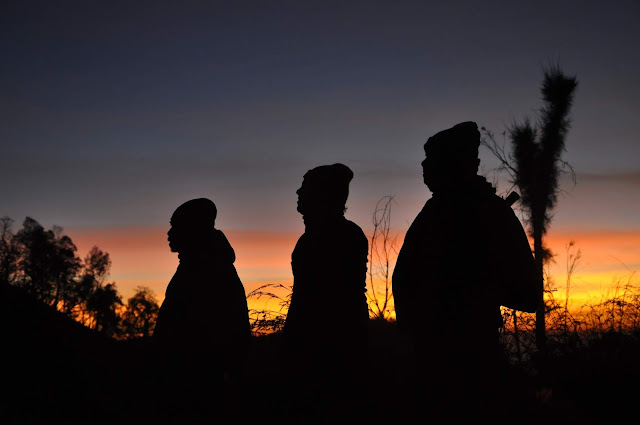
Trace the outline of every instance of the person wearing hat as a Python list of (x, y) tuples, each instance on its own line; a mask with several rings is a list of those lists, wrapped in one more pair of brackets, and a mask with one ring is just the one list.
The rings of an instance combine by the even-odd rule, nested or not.
[(368, 240), (359, 226), (343, 217), (353, 173), (346, 165), (337, 163), (313, 168), (304, 175), (302, 185), (296, 192), (298, 196), (297, 210), (303, 217), (305, 231), (298, 241), (292, 254), (293, 292), (282, 335), (291, 380), (290, 388), (300, 412), (316, 415), (320, 412), (333, 413), (344, 418), (347, 410), (358, 407), (359, 390), (367, 363), (368, 307), (366, 296), (366, 280), (368, 252)]
[(510, 205), (496, 193), (496, 189), (483, 177), (478, 175), (480, 134), (475, 122), (462, 122), (429, 138), (424, 146), (425, 158), (422, 162), (423, 178), (432, 195), (408, 229), (393, 272), (392, 285), (397, 323), (410, 337), (414, 344), (418, 369), (418, 387), (427, 392), (434, 412), (441, 412), (452, 424), (456, 412), (465, 412), (465, 407), (474, 410), (473, 420), (478, 420), (477, 414), (495, 415), (494, 403), (499, 378), (501, 353), (498, 338), (503, 321), (500, 309), (501, 305), (534, 313), (540, 301), (537, 291), (534, 261), (526, 233)]
[(158, 316), (152, 339), (161, 369), (160, 404), (165, 414), (162, 418), (170, 422), (172, 417), (180, 422), (190, 416), (195, 420), (204, 420), (203, 415), (220, 414), (212, 410), (229, 408), (229, 405), (216, 404), (215, 400), (231, 393), (230, 389), (236, 384), (242, 373), (250, 336), (250, 328), (245, 290), (234, 266), (235, 253), (223, 232), (214, 227), (218, 209), (210, 199), (198, 198), (185, 202), (176, 209), (171, 218), (168, 239), (170, 250), (178, 253), (179, 265), (168, 286)]

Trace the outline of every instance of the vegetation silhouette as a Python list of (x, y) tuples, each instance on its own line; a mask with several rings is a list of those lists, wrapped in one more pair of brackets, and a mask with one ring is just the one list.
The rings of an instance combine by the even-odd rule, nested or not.
[(154, 294), (149, 288), (142, 286), (138, 286), (134, 295), (128, 299), (125, 310), (122, 314), (122, 335), (124, 339), (147, 338), (151, 337), (153, 331), (156, 323), (159, 310), (159, 306)]
[[(550, 275), (546, 275), (547, 286), (545, 296), (547, 306), (546, 323), (546, 342), (543, 362), (541, 362), (536, 331), (537, 322), (535, 314), (520, 313), (517, 321), (509, 320), (517, 312), (504, 309), (505, 325), (501, 331), (501, 342), (509, 356), (512, 367), (523, 372), (523, 377), (535, 390), (534, 397), (539, 404), (532, 408), (529, 415), (537, 420), (545, 419), (553, 423), (575, 423), (606, 424), (626, 421), (627, 413), (621, 406), (631, 406), (640, 394), (637, 384), (640, 373), (640, 287), (634, 279), (635, 272), (629, 271), (626, 277), (614, 276), (610, 292), (602, 295), (601, 302), (590, 302), (574, 310), (566, 309), (568, 294), (562, 299), (555, 298), (554, 282)], [(571, 242), (567, 245), (567, 281), (571, 280), (581, 256), (571, 252), (575, 244)]]
[[(507, 130), (512, 147), (511, 155), (506, 153), (504, 147), (499, 145), (491, 132), (485, 130), (485, 145), (500, 160), (500, 168), (509, 173), (511, 182), (519, 191), (522, 196), (521, 201), (534, 245), (534, 255), (539, 278), (538, 289), (541, 298), (545, 291), (543, 270), (545, 262), (552, 256), (543, 239), (548, 230), (553, 216), (552, 212), (557, 203), (557, 197), (559, 189), (559, 177), (566, 168), (573, 171), (568, 163), (562, 160), (566, 136), (570, 128), (570, 113), (578, 83), (576, 76), (568, 76), (557, 66), (552, 66), (544, 70), (541, 92), (544, 105), (540, 110), (537, 122), (533, 124), (527, 117), (522, 123), (513, 123)], [(543, 301), (536, 312), (536, 338), (540, 353), (545, 352), (545, 318), (547, 309)]]
[(76, 254), (77, 250), (70, 237), (62, 233), (62, 228), (56, 226), (47, 231), (34, 219), (27, 217), (21, 229), (14, 233), (12, 228), (13, 220), (4, 216), (0, 221), (0, 332), (3, 336), (0, 365), (4, 374), (0, 388), (0, 423), (15, 424), (62, 423), (74, 424), (99, 423), (138, 423), (150, 417), (152, 400), (150, 392), (153, 369), (144, 336), (152, 331), (158, 306), (149, 288), (139, 287), (124, 307), (114, 282), (107, 282), (111, 261), (107, 253), (94, 246), (82, 261)]
[[(464, 122), (430, 137), (424, 145), (426, 159), (422, 160), (423, 180), (433, 194), (407, 231), (393, 274), (393, 292), (398, 323), (411, 337), (415, 344), (418, 372), (415, 387), (408, 391), (416, 393), (418, 405), (426, 405), (425, 409), (438, 420), (448, 420), (452, 423), (507, 418), (510, 413), (497, 410), (498, 401), (508, 394), (501, 392), (503, 367), (498, 338), (502, 321), (500, 305), (532, 312), (538, 307), (534, 261), (525, 232), (509, 204), (496, 194), (496, 189), (478, 174), (480, 133), (475, 122)], [(473, 419), (468, 417), (466, 411), (474, 411)], [(465, 412), (463, 416), (456, 416), (455, 412)]]
[[(249, 309), (249, 313), (251, 325), (251, 330), (252, 334), (257, 336), (273, 334), (281, 332), (284, 326), (291, 301), (292, 291), (293, 286), (289, 285), (273, 283), (268, 283), (258, 287), (247, 294), (247, 299), (263, 300), (263, 307), (256, 309)], [(275, 302), (277, 306), (273, 307), (271, 302)]]
[[(111, 265), (110, 255), (94, 245), (82, 260), (77, 255), (77, 249), (71, 238), (63, 233), (63, 229), (57, 225), (46, 231), (34, 218), (26, 217), (20, 230), (13, 232), (13, 219), (4, 216), (0, 220), (0, 284), (11, 285), (21, 288), (35, 299), (51, 306), (65, 315), (107, 336), (117, 339), (128, 339), (138, 337), (140, 332), (146, 336), (150, 335), (156, 320), (158, 305), (153, 293), (147, 288), (143, 286), (138, 287), (134, 295), (124, 304), (115, 282), (108, 282)], [(141, 325), (145, 328), (136, 331)]]

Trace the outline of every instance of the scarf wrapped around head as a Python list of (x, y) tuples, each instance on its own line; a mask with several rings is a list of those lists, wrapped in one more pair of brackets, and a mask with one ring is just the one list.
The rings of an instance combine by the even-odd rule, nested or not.
[(217, 215), (217, 209), (213, 201), (206, 198), (196, 198), (188, 201), (182, 204), (176, 209), (171, 218), (171, 222), (173, 226), (182, 226), (190, 228), (199, 228), (206, 229), (215, 227), (215, 222)]
[(351, 169), (345, 165), (340, 163), (336, 163), (331, 165), (325, 165), (314, 168), (308, 171), (305, 175), (305, 179), (313, 193), (333, 208), (337, 210), (343, 211), (346, 204), (349, 193), (349, 185), (354, 175)]
[(450, 128), (437, 133), (428, 139), (424, 146), (425, 155), (436, 157), (444, 161), (451, 162), (463, 160), (474, 160), (478, 158), (478, 154), (480, 142), (480, 135), (477, 124), (471, 121), (467, 121), (458, 124)]

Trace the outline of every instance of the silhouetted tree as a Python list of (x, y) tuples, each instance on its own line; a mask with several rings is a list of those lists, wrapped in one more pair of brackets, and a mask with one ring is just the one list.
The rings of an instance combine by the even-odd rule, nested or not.
[(108, 253), (103, 252), (98, 247), (93, 246), (84, 258), (80, 275), (78, 275), (75, 296), (79, 299), (78, 307), (73, 313), (74, 318), (85, 324), (92, 319), (92, 314), (87, 307), (87, 301), (91, 298), (95, 291), (104, 285), (111, 266), (111, 261)]
[[(539, 288), (541, 295), (545, 292), (543, 267), (545, 262), (550, 256), (550, 252), (545, 246), (543, 238), (549, 227), (557, 201), (559, 186), (559, 177), (562, 171), (570, 167), (568, 163), (562, 160), (562, 154), (565, 150), (565, 139), (570, 127), (570, 112), (578, 82), (576, 78), (567, 76), (558, 66), (553, 66), (545, 70), (541, 90), (544, 105), (539, 112), (538, 122), (534, 124), (527, 118), (521, 123), (513, 123), (507, 131), (512, 147), (511, 155), (505, 154), (505, 150), (496, 143), (491, 134), (485, 131), (492, 143), (484, 143), (501, 162), (501, 168), (509, 172), (513, 183), (519, 190), (529, 233), (533, 240), (535, 261), (540, 281)], [(539, 349), (545, 350), (545, 320), (546, 306), (543, 301), (536, 312), (536, 342)]]
[(0, 286), (9, 284), (17, 270), (17, 262), (19, 253), (16, 244), (12, 230), (13, 220), (5, 215), (4, 217), (0, 218)]
[(117, 288), (115, 283), (111, 283), (98, 287), (91, 295), (87, 301), (87, 309), (93, 318), (90, 322), (90, 327), (110, 337), (118, 336), (119, 331), (120, 319), (118, 312), (118, 307), (122, 306), (122, 302), (121, 297), (118, 293)]
[(138, 286), (134, 295), (128, 299), (124, 312), (122, 314), (122, 336), (127, 339), (136, 338), (143, 338), (150, 337), (154, 329), (158, 314), (159, 306), (154, 294), (149, 287)]
[(108, 274), (112, 264), (109, 254), (100, 250), (97, 246), (93, 246), (84, 259), (84, 273), (93, 277), (100, 283), (102, 283)]
[(34, 218), (26, 217), (20, 230), (14, 234), (11, 229), (13, 222), (9, 217), (2, 217), (0, 221), (0, 283), (13, 285), (21, 287), (31, 296), (80, 322), (109, 336), (118, 335), (120, 319), (119, 309), (122, 304), (121, 297), (118, 293), (115, 283), (106, 283), (111, 264), (109, 254), (93, 246), (82, 262), (76, 254), (77, 249), (71, 238), (63, 234), (60, 226), (54, 226), (49, 230), (45, 230)]
[(85, 324), (111, 337), (115, 336), (119, 333), (120, 317), (117, 310), (123, 304), (115, 283), (105, 283), (110, 271), (111, 263), (109, 254), (94, 246), (85, 257), (83, 265), (83, 270), (79, 280), (79, 289), (78, 293), (84, 300)]
[(62, 228), (54, 226), (52, 230), (46, 230), (34, 219), (27, 217), (23, 224), (23, 228), (17, 232), (14, 238), (16, 242), (19, 253), (15, 283), (24, 288), (34, 297), (67, 313), (74, 307), (74, 299), (73, 295), (76, 275), (80, 267), (80, 261), (75, 255), (77, 248), (69, 237), (61, 234)]

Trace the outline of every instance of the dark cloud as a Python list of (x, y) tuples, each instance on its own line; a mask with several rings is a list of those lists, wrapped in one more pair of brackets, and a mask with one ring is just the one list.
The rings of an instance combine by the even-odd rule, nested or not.
[(640, 186), (640, 171), (629, 171), (625, 172), (594, 173), (578, 173), (577, 178), (578, 182), (593, 183), (604, 183), (622, 186), (621, 189), (625, 186)]

